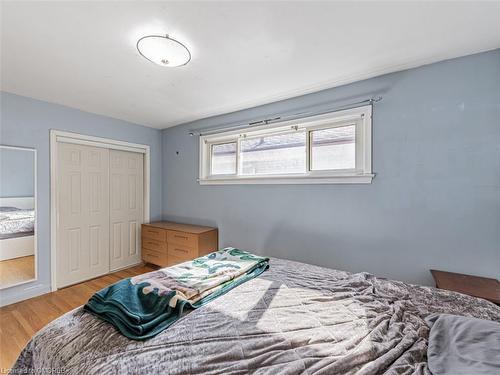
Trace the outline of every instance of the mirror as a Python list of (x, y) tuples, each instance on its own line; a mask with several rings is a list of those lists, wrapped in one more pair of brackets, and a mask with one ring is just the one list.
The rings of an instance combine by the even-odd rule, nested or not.
[(36, 280), (36, 189), (36, 149), (0, 145), (0, 289), (10, 287), (31, 281)]

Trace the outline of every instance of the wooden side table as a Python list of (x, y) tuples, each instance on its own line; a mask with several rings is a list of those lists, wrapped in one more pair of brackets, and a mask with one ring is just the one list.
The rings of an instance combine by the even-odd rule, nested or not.
[(449, 290), (485, 299), (494, 303), (500, 306), (500, 283), (497, 279), (474, 276), (436, 270), (430, 270), (435, 282), (437, 288)]

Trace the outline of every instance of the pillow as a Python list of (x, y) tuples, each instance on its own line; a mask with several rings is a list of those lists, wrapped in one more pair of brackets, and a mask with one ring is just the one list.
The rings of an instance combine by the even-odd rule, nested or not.
[(500, 374), (500, 323), (474, 318), (444, 314), (434, 314), (425, 319), (430, 327), (428, 350), (428, 369), (434, 375), (472, 375), (483, 375)]

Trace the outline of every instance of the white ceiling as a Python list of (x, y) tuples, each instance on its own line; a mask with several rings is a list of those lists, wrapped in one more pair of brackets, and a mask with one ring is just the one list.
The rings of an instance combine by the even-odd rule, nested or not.
[[(7, 91), (157, 128), (163, 128), (197, 119), (283, 99), (394, 71), (500, 47), (500, 2), (231, 2), (43, 2), (18, 2), (2, 2), (1, 49), (1, 89)], [(192, 52), (192, 60), (186, 67), (166, 68), (152, 64), (137, 53), (135, 43), (140, 36), (154, 33), (171, 35), (186, 44)]]

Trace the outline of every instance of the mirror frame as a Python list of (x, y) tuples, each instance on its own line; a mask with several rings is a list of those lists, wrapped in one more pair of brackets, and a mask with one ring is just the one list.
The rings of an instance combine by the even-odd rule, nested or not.
[(29, 279), (25, 280), (15, 283), (3, 285), (0, 285), (0, 290), (6, 289), (33, 282), (38, 280), (38, 228), (37, 223), (38, 219), (37, 196), (37, 149), (28, 147), (6, 145), (0, 144), (0, 149), (10, 149), (28, 151), (33, 153), (34, 172), (33, 181), (34, 186), (33, 187), (34, 211), (34, 240), (33, 238), (34, 246), (34, 278)]

